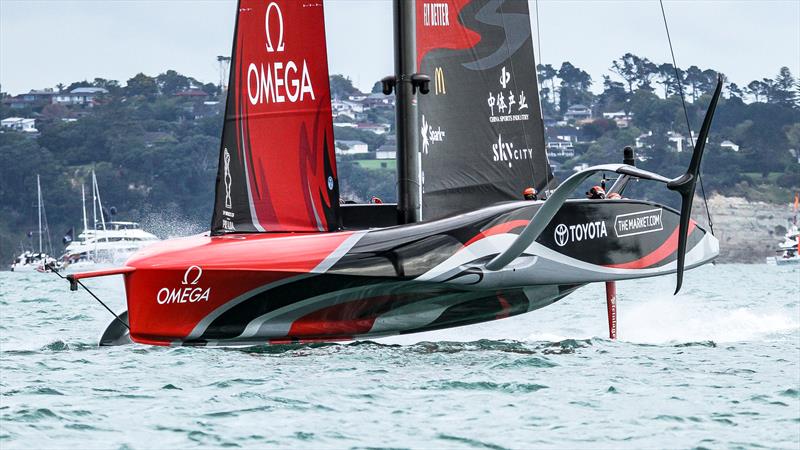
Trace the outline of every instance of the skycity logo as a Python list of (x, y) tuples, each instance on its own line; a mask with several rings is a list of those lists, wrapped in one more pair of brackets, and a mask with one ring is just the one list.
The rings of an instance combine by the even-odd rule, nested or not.
[(580, 242), (586, 240), (591, 240), (609, 236), (608, 235), (605, 221), (596, 221), (586, 223), (571, 225), (560, 224), (555, 228), (554, 235), (554, 241), (560, 248), (571, 242)]
[(161, 288), (158, 292), (156, 298), (158, 305), (177, 303), (194, 303), (202, 301), (209, 301), (211, 288), (204, 288), (196, 286), (201, 279), (203, 272), (200, 266), (193, 265), (188, 268), (185, 273), (181, 285), (184, 287), (178, 288)]
[(515, 149), (513, 142), (503, 142), (502, 134), (498, 134), (498, 142), (492, 145), (493, 159), (494, 162), (508, 162), (509, 169), (512, 165), (512, 161), (525, 160), (533, 159), (533, 149), (528, 148), (524, 149)]
[[(277, 61), (257, 64), (250, 62), (247, 72), (247, 83), (248, 99), (252, 105), (268, 103), (302, 102), (308, 96), (315, 101), (314, 92), (306, 61), (304, 58), (299, 65), (294, 61)], [(276, 2), (272, 2), (268, 5), (265, 15), (265, 31), (266, 41), (265, 46), (267, 54), (283, 53), (285, 49), (283, 13)]]

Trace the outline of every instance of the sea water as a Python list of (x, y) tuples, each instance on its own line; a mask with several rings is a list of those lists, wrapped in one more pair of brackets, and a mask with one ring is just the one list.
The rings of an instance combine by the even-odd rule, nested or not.
[[(608, 340), (603, 285), (591, 285), (542, 310), (495, 322), (436, 332), (348, 344), (268, 346), (240, 349), (164, 348), (135, 345), (98, 349), (96, 341), (111, 316), (84, 292), (69, 293), (67, 283), (51, 274), (0, 272), (0, 448), (177, 448), (210, 447), (357, 448), (369, 447), (488, 448), (566, 447), (571, 448), (798, 448), (800, 444), (800, 269), (759, 265), (715, 265), (687, 272), (684, 290), (673, 298), (674, 276), (618, 283), (619, 341)], [(86, 282), (118, 312), (124, 309), (121, 280), (103, 279)]]

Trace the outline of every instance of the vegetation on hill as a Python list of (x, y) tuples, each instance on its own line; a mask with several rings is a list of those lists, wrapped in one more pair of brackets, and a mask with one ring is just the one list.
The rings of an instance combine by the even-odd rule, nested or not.
[[(3, 129), (0, 136), (0, 260), (7, 263), (36, 225), (36, 175), (40, 173), (53, 244), (60, 244), (61, 235), (70, 227), (81, 228), (81, 184), (90, 187), (90, 170), (96, 171), (105, 207), (115, 206), (120, 220), (137, 220), (148, 224), (185, 223), (190, 230), (205, 229), (210, 220), (224, 101), (217, 85), (201, 83), (172, 70), (155, 77), (138, 74), (123, 84), (113, 80), (82, 81), (56, 87), (67, 92), (78, 87), (101, 87), (109, 91), (88, 105), (74, 106), (43, 104), (11, 110), (8, 96), (0, 93), (0, 117), (35, 117), (39, 132), (32, 134)], [(582, 135), (573, 158), (559, 162), (564, 176), (573, 166), (621, 160), (621, 149), (639, 140), (644, 144), (636, 151), (645, 159), (639, 166), (667, 174), (679, 174), (687, 164), (689, 152), (677, 153), (665, 134), (670, 131), (688, 134), (672, 65), (657, 64), (628, 53), (611, 65), (612, 74), (603, 77), (603, 91), (596, 95), (590, 91), (593, 81), (587, 73), (566, 61), (557, 70), (549, 65), (538, 66), (543, 109), (547, 117), (560, 118), (572, 104), (587, 104), (598, 119), (605, 112), (626, 111), (632, 118), (629, 126), (621, 129), (613, 120), (600, 119), (570, 125)], [(796, 152), (800, 150), (800, 113), (798, 87), (789, 70), (783, 67), (774, 79), (756, 80), (744, 87), (726, 83), (725, 97), (718, 108), (705, 162), (705, 189), (763, 200), (780, 201), (788, 199), (788, 191), (800, 185)], [(395, 198), (395, 173), (380, 166), (344, 160), (338, 165), (344, 196), (366, 199), (375, 194), (390, 202)], [(688, 115), (693, 129), (698, 131), (717, 72), (692, 67), (678, 72), (687, 94)], [(385, 142), (385, 137), (357, 129), (335, 127), (336, 139), (365, 141), (373, 151)], [(331, 76), (332, 97), (341, 98), (360, 94), (347, 77)], [(393, 119), (384, 112), (366, 111), (368, 121), (387, 123)], [(719, 145), (726, 139), (740, 146), (737, 152)], [(635, 193), (647, 196), (654, 194), (641, 184)], [(156, 225), (156, 233), (168, 234)]]

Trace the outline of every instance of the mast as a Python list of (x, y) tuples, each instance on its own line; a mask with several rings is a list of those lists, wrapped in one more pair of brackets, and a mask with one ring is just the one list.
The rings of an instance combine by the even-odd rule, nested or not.
[(96, 182), (94, 170), (92, 170), (92, 199), (93, 205), (92, 203), (93, 213), (93, 229), (96, 230), (97, 228), (97, 222), (96, 199)]
[[(82, 203), (83, 223), (83, 227), (84, 233), (86, 233), (88, 227), (87, 220), (87, 213), (85, 203), (85, 187), (83, 183), (82, 185)], [(86, 236), (85, 234), (83, 235)]]
[(40, 182), (40, 176), (41, 175), (37, 174), (37, 196), (38, 218), (38, 225), (39, 247), (39, 253), (42, 253), (42, 198)]
[(102, 204), (99, 192), (99, 187), (97, 183), (95, 172), (93, 170), (92, 174), (93, 178), (93, 183), (96, 197), (97, 201), (97, 205), (99, 209), (102, 229), (105, 231), (106, 229), (105, 221)]
[(396, 113), (398, 202), (397, 206), (399, 223), (417, 223), (421, 217), (420, 157), (418, 150), (418, 137), (417, 100), (414, 95), (416, 88), (412, 84), (412, 77), (416, 72), (416, 7), (415, 0), (394, 0), (393, 10), (394, 18), (395, 49)]

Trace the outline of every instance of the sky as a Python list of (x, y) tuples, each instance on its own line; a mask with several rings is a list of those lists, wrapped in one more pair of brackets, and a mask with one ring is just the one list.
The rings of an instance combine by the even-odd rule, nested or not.
[[(219, 82), (219, 66), (215, 57), (230, 54), (236, 0), (0, 0), (0, 89), (13, 94), (96, 77), (125, 81), (140, 72), (154, 76), (171, 68), (205, 82)], [(678, 65), (685, 68), (691, 65), (721, 71), (742, 87), (752, 80), (775, 76), (781, 66), (788, 66), (794, 75), (800, 75), (800, 0), (664, 0)], [(671, 60), (658, 0), (538, 0), (541, 54), (536, 61), (559, 66), (565, 59), (592, 75), (597, 92), (612, 61), (628, 51), (659, 63)], [(391, 0), (326, 0), (326, 27), (330, 73), (348, 74), (359, 89), (369, 90), (375, 81), (393, 72)], [(529, 1), (536, 38), (535, 0)]]

